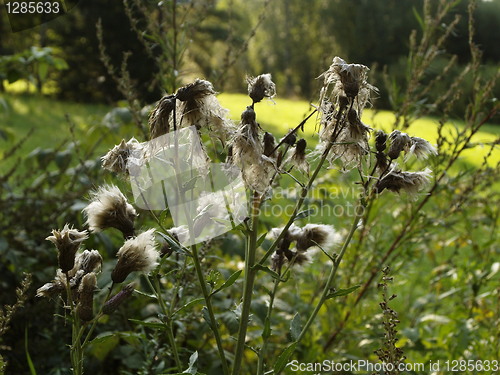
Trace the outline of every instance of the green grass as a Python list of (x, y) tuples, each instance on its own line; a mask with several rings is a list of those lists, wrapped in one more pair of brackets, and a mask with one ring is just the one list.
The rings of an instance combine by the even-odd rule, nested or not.
[[(0, 110), (0, 118), (2, 125), (2, 130), (8, 134), (12, 135), (15, 140), (22, 139), (32, 128), (34, 133), (26, 142), (23, 148), (28, 149), (39, 147), (53, 147), (57, 144), (71, 137), (70, 123), (74, 124), (78, 130), (84, 132), (94, 124), (101, 121), (110, 108), (104, 105), (86, 104), (59, 101), (44, 97), (29, 95), (18, 95), (8, 94), (2, 96), (4, 103)], [(13, 144), (11, 140), (0, 140), (0, 150), (7, 148)]]

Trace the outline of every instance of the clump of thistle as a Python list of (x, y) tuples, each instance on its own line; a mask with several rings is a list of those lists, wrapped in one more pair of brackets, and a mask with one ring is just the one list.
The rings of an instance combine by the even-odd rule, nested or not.
[(112, 273), (111, 278), (114, 283), (122, 283), (131, 272), (139, 271), (142, 272), (149, 272), (156, 266), (159, 255), (154, 235), (155, 229), (151, 229), (140, 234), (136, 237), (127, 240), (117, 253), (118, 261)]
[[(265, 143), (269, 141), (269, 137), (262, 142), (260, 139), (260, 127), (256, 120), (256, 115), (252, 106), (248, 106), (241, 116), (240, 126), (231, 141), (232, 153), (232, 162), (240, 167), (244, 181), (248, 187), (255, 191), (262, 193), (269, 187), (270, 180), (275, 169), (272, 159), (272, 155), (266, 156), (265, 151)], [(271, 154), (270, 145), (267, 145), (267, 152)]]
[(293, 152), (284, 164), (289, 164), (309, 176), (309, 164), (306, 158), (306, 153), (307, 141), (304, 139), (299, 139), (296, 143)]
[(360, 119), (364, 108), (370, 101), (370, 93), (377, 89), (366, 81), (369, 69), (365, 66), (358, 64), (348, 64), (339, 57), (335, 57), (329, 69), (320, 76), (324, 78), (324, 84), (320, 94), (321, 125), (319, 151), (324, 152), (331, 148), (328, 158), (330, 164), (337, 159), (341, 160), (343, 169), (347, 170), (360, 165), (361, 161), (369, 152), (368, 141), (370, 128), (362, 123)]
[(393, 365), (391, 366), (386, 366), (388, 375), (396, 375), (401, 373), (399, 370), (401, 364), (403, 364), (406, 358), (402, 349), (396, 346), (398, 341), (397, 334), (398, 334), (397, 325), (400, 323), (397, 312), (392, 309), (389, 305), (390, 301), (397, 297), (395, 294), (388, 296), (388, 283), (393, 281), (393, 277), (389, 276), (390, 272), (389, 267), (385, 267), (382, 272), (383, 272), (382, 282), (378, 286), (381, 291), (382, 299), (380, 305), (383, 315), (384, 341), (382, 347), (374, 352), (378, 356), (382, 363)]
[(248, 89), (248, 96), (252, 99), (253, 103), (257, 103), (261, 101), (266, 97), (272, 100), (273, 97), (276, 96), (276, 87), (273, 81), (271, 74), (267, 73), (268, 74), (262, 74), (256, 77), (247, 77)]
[(91, 272), (83, 276), (82, 280), (78, 288), (78, 302), (76, 308), (76, 312), (79, 317), (82, 321), (88, 321), (92, 320), (93, 316), (93, 296), (96, 289), (97, 283), (97, 279), (95, 273)]
[(126, 198), (117, 186), (113, 185), (103, 186), (91, 193), (91, 201), (89, 205), (82, 210), (87, 218), (86, 224), (88, 225), (91, 232), (99, 232), (109, 228), (115, 228), (121, 231), (124, 237), (127, 238), (134, 236), (134, 221), (137, 214), (133, 206), (129, 204)]
[(70, 227), (67, 223), (62, 230), (53, 230), (52, 235), (46, 238), (48, 240), (52, 242), (56, 247), (58, 251), (58, 258), (59, 266), (64, 274), (69, 271), (75, 266), (75, 256), (82, 242), (88, 238), (88, 234), (87, 231), (79, 231)]
[[(271, 259), (272, 264), (271, 268), (277, 272), (280, 272), (281, 268), (285, 261), (292, 262), (297, 265), (305, 263), (308, 259), (306, 253), (310, 248), (317, 247), (324, 249), (330, 247), (339, 240), (339, 236), (333, 226), (320, 224), (308, 224), (302, 227), (292, 224), (287, 230), (278, 244), (277, 249)], [(284, 230), (282, 228), (272, 228), (271, 235), (275, 237)], [(295, 243), (295, 247), (291, 246)]]
[(132, 154), (136, 153), (142, 149), (142, 145), (134, 138), (132, 138), (128, 141), (123, 140), (106, 154), (106, 155), (101, 158), (102, 166), (103, 168), (115, 173), (122, 174), (128, 174), (127, 166), (129, 158)]
[(165, 95), (158, 101), (155, 107), (151, 113), (149, 117), (150, 139), (153, 139), (166, 134), (170, 131), (170, 124), (172, 112), (174, 111), (176, 104), (176, 100), (175, 95)]
[(430, 182), (431, 170), (427, 168), (423, 171), (415, 172), (406, 172), (395, 168), (380, 179), (375, 186), (376, 193), (381, 193), (386, 189), (398, 193), (403, 190), (412, 197), (416, 197), (417, 193), (419, 192)]

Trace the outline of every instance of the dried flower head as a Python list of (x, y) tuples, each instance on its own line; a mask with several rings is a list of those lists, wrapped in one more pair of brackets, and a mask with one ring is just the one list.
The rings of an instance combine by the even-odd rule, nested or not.
[(326, 101), (333, 103), (342, 107), (340, 102), (342, 97), (355, 99), (356, 105), (356, 109), (361, 113), (366, 104), (369, 102), (371, 91), (376, 91), (375, 87), (367, 83), (366, 79), (369, 68), (360, 64), (349, 64), (339, 57), (334, 57), (333, 61), (329, 69), (320, 76), (324, 78), (324, 84), (320, 98), (321, 105)]
[(309, 173), (309, 164), (306, 159), (306, 151), (307, 143), (305, 139), (300, 139), (296, 144), (294, 151), (287, 161), (289, 163), (295, 167), (300, 171), (308, 175)]
[(56, 277), (52, 282), (44, 284), (43, 286), (37, 289), (36, 297), (45, 297), (52, 298), (60, 294), (65, 291), (66, 287), (66, 277), (59, 268), (56, 273)]
[(87, 231), (79, 231), (73, 228), (70, 228), (68, 224), (66, 224), (62, 230), (52, 230), (52, 236), (45, 238), (54, 244), (58, 250), (58, 258), (59, 266), (62, 270), (65, 273), (69, 271), (74, 267), (75, 261), (75, 255), (83, 241), (89, 237)]
[(210, 130), (209, 135), (218, 138), (224, 143), (235, 131), (235, 127), (232, 121), (228, 117), (228, 110), (222, 107), (217, 99), (212, 85), (209, 81), (197, 79), (192, 83), (185, 86), (179, 89), (176, 96), (180, 101), (176, 107), (177, 117), (177, 128), (182, 128), (191, 126), (195, 126), (198, 130), (205, 128)]
[(78, 289), (78, 303), (76, 307), (76, 311), (81, 320), (86, 321), (92, 320), (93, 316), (93, 294), (96, 289), (97, 281), (95, 273), (92, 272), (85, 275), (82, 280)]
[(408, 156), (413, 154), (418, 159), (425, 159), (431, 155), (437, 155), (437, 149), (426, 140), (418, 137), (410, 137), (410, 146), (408, 152)]
[(308, 224), (303, 227), (300, 234), (297, 238), (296, 246), (298, 251), (305, 251), (314, 246), (319, 246), (322, 248), (331, 246), (332, 243), (336, 241), (338, 236), (333, 226), (329, 225), (319, 224)]
[(134, 238), (127, 240), (117, 253), (118, 261), (112, 273), (112, 279), (114, 283), (122, 283), (130, 273), (135, 271), (148, 272), (156, 266), (159, 253), (156, 247), (156, 243), (154, 234), (155, 230), (151, 229)]
[(256, 116), (252, 107), (248, 106), (246, 110), (242, 113), (240, 126), (238, 130), (232, 138), (232, 162), (240, 167), (246, 185), (253, 190), (260, 192), (264, 192), (269, 186), (270, 179), (276, 169), (270, 158), (264, 155), (264, 147), (259, 138), (259, 126), (255, 120)]
[(381, 130), (380, 130), (376, 132), (375, 140), (376, 150), (379, 152), (383, 152), (386, 148), (387, 134)]
[(262, 74), (256, 77), (247, 77), (248, 89), (248, 96), (252, 99), (253, 103), (257, 103), (261, 101), (266, 97), (272, 99), (276, 94), (276, 87), (272, 79), (271, 74)]
[(140, 150), (142, 147), (140, 143), (134, 138), (132, 138), (128, 141), (122, 140), (120, 144), (111, 149), (106, 155), (101, 158), (102, 163), (102, 167), (112, 172), (119, 173), (127, 174), (127, 162), (130, 155), (135, 152)]
[(131, 296), (134, 290), (134, 285), (135, 284), (131, 283), (126, 285), (123, 289), (110, 299), (104, 304), (102, 312), (108, 315), (112, 314), (123, 302)]
[(371, 129), (361, 122), (356, 110), (351, 109), (348, 113), (346, 126), (341, 129), (332, 149), (332, 153), (329, 155), (330, 163), (335, 158), (339, 158), (342, 162), (343, 169), (348, 170), (359, 165), (363, 157), (369, 153), (368, 139), (368, 135)]
[(82, 209), (87, 218), (86, 224), (88, 225), (91, 232), (99, 232), (109, 228), (115, 228), (121, 231), (125, 238), (132, 237), (134, 233), (134, 220), (137, 215), (135, 209), (128, 202), (126, 198), (117, 186), (113, 185), (101, 186), (98, 190), (91, 193), (91, 201), (88, 206)]
[(83, 252), (78, 254), (76, 258), (74, 270), (75, 275), (77, 271), (82, 270), (84, 274), (92, 272), (96, 272), (102, 265), (103, 260), (101, 254), (96, 250), (84, 250)]
[(179, 88), (175, 96), (178, 100), (183, 101), (191, 101), (195, 100), (200, 99), (206, 96), (215, 94), (216, 93), (211, 82), (204, 80), (200, 79), (196, 79), (195, 81), (183, 87)]
[(149, 117), (150, 139), (153, 139), (165, 134), (167, 134), (170, 130), (170, 124), (171, 114), (175, 108), (176, 104), (176, 99), (174, 95), (165, 95), (160, 99), (151, 113)]
[(411, 141), (410, 137), (405, 133), (398, 130), (394, 130), (389, 136), (389, 139), (391, 143), (387, 156), (392, 159), (397, 159), (402, 151), (408, 149), (408, 146)]
[(275, 151), (275, 140), (274, 136), (270, 133), (265, 131), (263, 139), (263, 154), (268, 157), (274, 157)]
[(414, 196), (420, 191), (429, 183), (432, 171), (427, 168), (423, 171), (417, 172), (408, 172), (395, 169), (390, 172), (381, 179), (378, 182), (375, 187), (378, 193), (380, 193), (387, 189), (394, 192), (399, 192), (402, 190), (408, 193), (409, 195)]

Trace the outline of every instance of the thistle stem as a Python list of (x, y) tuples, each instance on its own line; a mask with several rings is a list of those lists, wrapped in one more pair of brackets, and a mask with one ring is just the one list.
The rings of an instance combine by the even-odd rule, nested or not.
[(212, 305), (209, 292), (208, 294), (207, 286), (201, 267), (198, 251), (196, 245), (192, 245), (191, 248), (196, 272), (202, 292), (207, 308), (209, 315), (210, 320), (209, 325), (213, 332), (216, 341), (217, 347), (222, 364), (223, 375), (229, 375), (229, 369), (225, 355), (221, 337), (215, 317), (213, 306)]
[(165, 321), (167, 338), (168, 338), (173, 354), (176, 365), (178, 371), (182, 371), (182, 364), (178, 352), (177, 347), (173, 333), (171, 321), (166, 304), (161, 295), (161, 290), (158, 278), (154, 278), (155, 282), (155, 286), (153, 284), (148, 276), (145, 277), (150, 288), (155, 295), (159, 303), (163, 313)]
[(238, 334), (237, 343), (232, 374), (236, 375), (240, 374), (244, 353), (245, 343), (251, 304), (256, 271), (254, 268), (256, 258), (257, 240), (257, 230), (259, 214), (260, 198), (258, 193), (254, 191), (252, 200), (250, 217), (251, 221), (250, 232), (248, 236), (245, 260), (245, 274), (243, 298), (239, 329)]

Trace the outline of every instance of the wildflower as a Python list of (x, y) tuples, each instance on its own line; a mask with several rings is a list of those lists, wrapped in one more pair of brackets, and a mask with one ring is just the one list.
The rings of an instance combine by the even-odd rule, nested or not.
[(383, 152), (386, 148), (387, 134), (384, 132), (380, 130), (378, 131), (377, 132), (375, 138), (376, 150), (379, 152)]
[(73, 228), (70, 228), (68, 224), (66, 224), (62, 230), (52, 230), (52, 236), (45, 238), (54, 244), (58, 250), (58, 258), (59, 266), (64, 274), (69, 271), (74, 267), (75, 261), (75, 255), (83, 241), (88, 238), (87, 231), (79, 231)]
[(276, 94), (276, 88), (274, 83), (272, 80), (271, 74), (262, 74), (256, 77), (247, 77), (248, 89), (248, 96), (252, 99), (253, 103), (257, 103), (261, 101), (266, 97), (272, 99)]
[(37, 289), (36, 297), (46, 297), (50, 298), (58, 295), (65, 291), (66, 287), (66, 277), (59, 268), (56, 273), (56, 277), (52, 282), (44, 284), (43, 286)]
[(427, 168), (423, 171), (417, 172), (407, 172), (395, 169), (390, 172), (381, 179), (378, 182), (375, 187), (377, 192), (380, 193), (384, 190), (387, 189), (394, 192), (398, 192), (402, 190), (407, 192), (409, 195), (414, 196), (428, 184), (430, 180), (431, 170)]
[(231, 120), (227, 118), (228, 110), (222, 107), (215, 96), (215, 92), (211, 83), (205, 80), (197, 79), (192, 83), (180, 88), (175, 95), (180, 102), (176, 110), (179, 114), (176, 126), (179, 128), (194, 126), (199, 130), (206, 127), (213, 132), (209, 135), (213, 135), (218, 138), (224, 143), (234, 133), (235, 128)]
[(246, 110), (242, 113), (240, 127), (233, 137), (232, 142), (232, 161), (240, 167), (242, 171), (243, 179), (248, 187), (255, 191), (262, 192), (268, 188), (271, 176), (276, 169), (270, 159), (264, 155), (264, 148), (259, 138), (259, 124), (255, 121), (256, 117), (252, 107), (248, 106)]
[(414, 154), (417, 159), (426, 159), (430, 155), (437, 155), (437, 149), (426, 140), (418, 137), (410, 137), (410, 146), (408, 151), (408, 155)]
[(208, 81), (199, 79), (197, 79), (193, 82), (183, 87), (179, 88), (175, 96), (181, 101), (186, 102), (200, 99), (207, 96), (215, 94), (212, 84)]
[(263, 142), (263, 154), (268, 157), (274, 157), (275, 152), (275, 141), (274, 137), (271, 133), (267, 132), (264, 133)]
[(389, 150), (387, 154), (389, 158), (393, 159), (397, 159), (402, 151), (407, 149), (408, 145), (411, 141), (410, 137), (405, 133), (398, 130), (394, 130), (389, 136), (389, 139), (391, 143)]
[(330, 163), (332, 158), (338, 158), (342, 161), (344, 170), (346, 170), (357, 165), (361, 162), (362, 157), (369, 153), (368, 138), (368, 134), (371, 129), (367, 126), (363, 124), (359, 118), (356, 110), (352, 109), (348, 112), (347, 123), (340, 131), (338, 136), (334, 141), (334, 145), (332, 148), (332, 153), (330, 157)]
[(150, 139), (153, 139), (168, 133), (170, 129), (170, 117), (172, 112), (175, 108), (176, 103), (176, 99), (174, 95), (164, 95), (158, 102), (156, 106), (149, 116)]
[(127, 240), (117, 253), (118, 261), (112, 273), (112, 279), (114, 283), (122, 283), (130, 273), (136, 271), (148, 272), (156, 266), (159, 254), (156, 248), (156, 244), (154, 236), (154, 229), (150, 229), (134, 238)]
[(111, 298), (104, 304), (102, 312), (108, 315), (112, 314), (123, 302), (131, 296), (134, 290), (134, 284), (130, 283), (124, 287), (121, 291)]
[(76, 309), (76, 311), (81, 320), (86, 321), (92, 320), (93, 316), (93, 295), (96, 288), (97, 282), (96, 276), (94, 272), (86, 274), (83, 278), (78, 290), (78, 303)]
[(141, 149), (141, 144), (134, 138), (132, 138), (128, 141), (122, 140), (120, 144), (111, 149), (106, 155), (101, 158), (103, 168), (116, 173), (122, 173), (127, 174), (127, 162), (130, 155), (136, 151)]
[(296, 246), (298, 251), (305, 251), (314, 246), (325, 247), (331, 246), (332, 243), (336, 241), (337, 235), (332, 225), (316, 224), (308, 224), (303, 227), (299, 236), (297, 236), (297, 241)]
[(309, 173), (309, 165), (306, 159), (306, 155), (305, 151), (306, 149), (307, 143), (305, 139), (300, 139), (296, 144), (293, 154), (289, 157), (288, 162), (294, 166), (300, 171), (308, 175)]
[(84, 250), (82, 253), (78, 254), (76, 258), (74, 270), (79, 271), (77, 270), (82, 270), (84, 274), (90, 273), (91, 272), (95, 272), (102, 264), (103, 260), (101, 254), (96, 250)]
[(86, 225), (87, 223), (91, 232), (99, 232), (109, 228), (115, 228), (121, 231), (126, 239), (134, 235), (134, 220), (137, 215), (133, 206), (128, 203), (126, 198), (117, 186), (113, 185), (99, 187), (101, 188), (91, 193), (91, 203), (82, 210), (87, 218)]
[(366, 79), (369, 68), (360, 64), (349, 64), (339, 57), (335, 57), (329, 69), (320, 76), (324, 78), (324, 84), (320, 98), (320, 103), (324, 103), (327, 100), (340, 105), (340, 98), (344, 97), (352, 99), (356, 98), (357, 109), (360, 113), (365, 106), (369, 101), (371, 91), (376, 91), (375, 87), (367, 83)]

